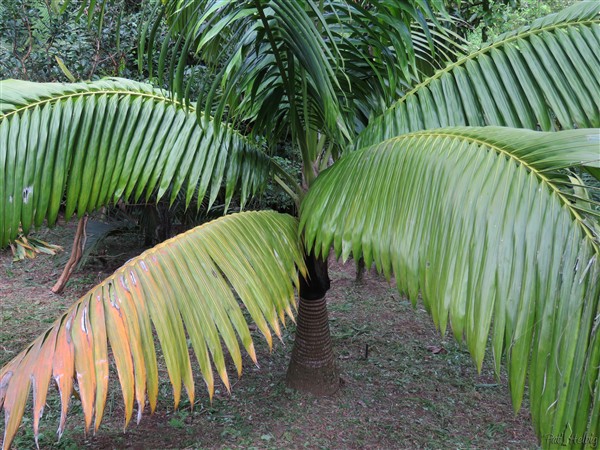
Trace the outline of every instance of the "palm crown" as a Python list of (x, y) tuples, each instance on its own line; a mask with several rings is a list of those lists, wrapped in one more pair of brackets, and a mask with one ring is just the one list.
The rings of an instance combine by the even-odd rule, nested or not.
[[(33, 425), (36, 436), (51, 376), (57, 382), (62, 400), (61, 432), (76, 379), (87, 428), (100, 426), (108, 387), (108, 345), (112, 349), (129, 421), (136, 401), (139, 421), (147, 398), (154, 411), (158, 387), (154, 331), (161, 346), (177, 404), (183, 387), (194, 397), (194, 384), (186, 338), (190, 339), (211, 396), (214, 384), (213, 365), (224, 384), (229, 387), (222, 342), (241, 374), (240, 343), (254, 360), (254, 348), (241, 308), (245, 309), (269, 342), (287, 316), (294, 319), (294, 287), (299, 291), (298, 338), (288, 378), (292, 385), (303, 387), (311, 377), (337, 383), (330, 350), (316, 347), (302, 331), (313, 310), (323, 316), (327, 277), (322, 262), (332, 246), (337, 256), (360, 258), (375, 265), (416, 303), (419, 296), (443, 333), (449, 323), (456, 338), (465, 342), (480, 367), (490, 333), (497, 371), (506, 353), (513, 404), (519, 409), (528, 377), (532, 417), (538, 436), (570, 429), (577, 436), (600, 434), (600, 252), (597, 189), (583, 181), (583, 172), (599, 180), (600, 74), (600, 4), (584, 2), (508, 34), (471, 55), (462, 56), (440, 24), (444, 19), (441, 2), (262, 0), (242, 2), (197, 0), (164, 2), (174, 46), (163, 45), (156, 73), (172, 81), (172, 94), (132, 81), (117, 78), (77, 84), (35, 84), (10, 80), (1, 82), (0, 156), (0, 245), (4, 246), (22, 228), (55, 222), (62, 204), (67, 216), (80, 215), (122, 198), (185, 193), (188, 206), (195, 194), (212, 202), (224, 185), (228, 204), (235, 192), (243, 202), (273, 174), (301, 204), (299, 219), (274, 212), (246, 212), (223, 217), (163, 243), (132, 260), (83, 297), (30, 346), (0, 370), (0, 404), (5, 410), (4, 447), (9, 447), (21, 421), (29, 392), (33, 388)], [(303, 187), (281, 172), (261, 148), (288, 137), (303, 156)], [(184, 78), (184, 62), (191, 51), (200, 56), (214, 73), (195, 104), (185, 98), (195, 80)], [(440, 54), (448, 64), (428, 77)], [(154, 51), (151, 27), (147, 27), (149, 53)], [(322, 320), (321, 336), (328, 336), (327, 322)]]

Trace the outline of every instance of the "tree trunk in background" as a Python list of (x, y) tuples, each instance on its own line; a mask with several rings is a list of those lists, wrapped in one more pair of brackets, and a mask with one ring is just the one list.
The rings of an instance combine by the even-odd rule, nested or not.
[(356, 265), (356, 271), (355, 282), (358, 284), (362, 284), (364, 280), (364, 275), (366, 270), (364, 258), (361, 256), (358, 261)]
[(299, 296), (299, 310), (297, 320), (296, 336), (286, 379), (288, 387), (320, 396), (334, 394), (339, 388), (339, 375), (333, 352), (329, 326), (328, 314), (326, 302), (326, 293), (330, 286), (328, 272), (327, 261), (316, 260), (312, 254), (306, 258), (309, 275), (309, 280), (301, 280)]
[(489, 0), (483, 0), (482, 3), (483, 7), (483, 11), (484, 25), (481, 30), (482, 34), (482, 42), (486, 42), (488, 38), (488, 34), (487, 31), (490, 24), (491, 18), (491, 13), (490, 9)]
[(71, 255), (64, 268), (59, 278), (55, 284), (51, 289), (53, 293), (58, 294), (62, 293), (67, 283), (80, 260), (81, 260), (86, 243), (87, 238), (86, 229), (88, 219), (88, 215), (87, 213), (79, 220), (77, 229), (74, 238)]

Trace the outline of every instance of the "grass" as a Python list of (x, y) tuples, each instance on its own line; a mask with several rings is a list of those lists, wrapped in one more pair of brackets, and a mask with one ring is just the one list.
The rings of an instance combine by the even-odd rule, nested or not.
[[(193, 407), (184, 399), (178, 412), (173, 410), (171, 388), (162, 364), (158, 412), (152, 416), (146, 414), (139, 425), (132, 424), (124, 433), (122, 398), (113, 373), (104, 421), (97, 436), (85, 436), (80, 404), (73, 398), (66, 431), (59, 442), (54, 434), (60, 413), (57, 396), (52, 388), (42, 423), (41, 448), (66, 449), (90, 448), (177, 449), (247, 448), (268, 449), (293, 448), (327, 449), (378, 448), (537, 448), (537, 443), (531, 427), (527, 406), (515, 415), (510, 404), (505, 372), (498, 381), (494, 376), (490, 359), (486, 359), (482, 373), (478, 374), (466, 349), (449, 337), (440, 337), (422, 306), (414, 307), (384, 280), (373, 273), (367, 273), (362, 284), (354, 283), (354, 266), (331, 263), (332, 288), (328, 295), (332, 334), (344, 385), (338, 393), (329, 398), (314, 398), (288, 389), (283, 382), (294, 335), (294, 327), (291, 323), (271, 354), (260, 336), (255, 334), (260, 367), (256, 367), (246, 357), (243, 377), (234, 383), (231, 395), (220, 385), (211, 404), (202, 389), (203, 382), (197, 378), (197, 398)], [(126, 252), (122, 261), (110, 260), (109, 266), (92, 258), (82, 272), (76, 274), (61, 297), (48, 292), (61, 270), (56, 258), (45, 257), (13, 264), (8, 251), (0, 252), (0, 273), (4, 274), (0, 292), (2, 303), (0, 341), (0, 364), (7, 362), (95, 282), (104, 277), (137, 251), (135, 242), (115, 242), (107, 250), (110, 254)], [(74, 225), (54, 231), (44, 231), (40, 237), (69, 249)], [(30, 448), (34, 445), (30, 413), (27, 413), (13, 448)]]

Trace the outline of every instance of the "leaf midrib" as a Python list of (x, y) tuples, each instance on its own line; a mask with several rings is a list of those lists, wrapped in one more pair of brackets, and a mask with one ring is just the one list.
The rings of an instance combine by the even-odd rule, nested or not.
[(536, 176), (542, 182), (549, 187), (551, 191), (555, 194), (566, 208), (570, 211), (576, 222), (583, 230), (595, 251), (596, 254), (600, 255), (600, 248), (591, 230), (585, 224), (585, 220), (576, 208), (573, 208), (570, 201), (563, 193), (544, 173), (512, 153), (506, 148), (500, 146), (474, 137), (448, 132), (419, 131), (417, 132), (403, 135), (390, 139), (390, 141), (398, 141), (423, 138), (421, 137), (448, 138), (455, 139), (477, 144), (480, 148), (482, 147), (494, 150), (498, 154), (503, 155), (514, 161), (519, 165), (523, 166)]
[[(0, 120), (3, 120), (15, 114), (19, 114), (26, 110), (35, 108), (36, 106), (53, 103), (57, 103), (61, 101), (69, 98), (90, 96), (103, 95), (116, 95), (120, 94), (133, 97), (144, 97), (153, 99), (158, 102), (162, 102), (166, 104), (184, 107), (183, 103), (174, 99), (159, 95), (155, 93), (150, 93), (135, 91), (124, 89), (104, 89), (100, 90), (93, 90), (60, 95), (30, 103), (0, 116)], [(186, 107), (192, 112), (195, 112), (195, 107), (190, 104)]]
[[(22, 113), (24, 111), (32, 109), (37, 106), (54, 103), (58, 103), (66, 99), (78, 97), (108, 95), (120, 95), (132, 97), (145, 98), (153, 99), (157, 103), (163, 103), (168, 106), (172, 106), (187, 110), (190, 114), (196, 111), (196, 104), (183, 102), (166, 96), (155, 93), (137, 91), (126, 89), (116, 89), (103, 89), (84, 91), (67, 94), (62, 94), (30, 103), (0, 116), (0, 122), (8, 118), (13, 115)], [(248, 142), (248, 137), (244, 135), (237, 130), (230, 124), (225, 122), (220, 125), (228, 129), (244, 141)], [(214, 117), (209, 116), (210, 121), (214, 121)]]

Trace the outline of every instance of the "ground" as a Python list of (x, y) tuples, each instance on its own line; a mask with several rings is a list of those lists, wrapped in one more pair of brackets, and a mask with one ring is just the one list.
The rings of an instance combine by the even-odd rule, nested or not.
[[(80, 403), (73, 399), (66, 432), (57, 443), (55, 432), (59, 416), (56, 396), (50, 396), (42, 424), (41, 448), (140, 449), (253, 448), (393, 449), (414, 448), (537, 448), (537, 442), (530, 423), (527, 400), (516, 416), (510, 402), (505, 373), (495, 380), (490, 357), (486, 359), (482, 373), (478, 374), (466, 349), (449, 337), (441, 336), (420, 304), (415, 308), (382, 278), (373, 272), (367, 273), (362, 284), (356, 284), (354, 263), (343, 265), (332, 260), (331, 267), (332, 288), (328, 294), (332, 335), (342, 377), (342, 389), (332, 397), (316, 398), (288, 390), (283, 382), (294, 333), (293, 323), (289, 325), (281, 342), (276, 342), (272, 354), (256, 335), (260, 368), (253, 365), (247, 357), (243, 377), (234, 382), (231, 395), (219, 386), (211, 405), (202, 389), (203, 383), (197, 378), (197, 397), (192, 411), (189, 401), (183, 401), (178, 411), (174, 411), (167, 373), (162, 374), (158, 411), (151, 417), (147, 410), (139, 426), (134, 423), (123, 433), (123, 406), (114, 376), (103, 424), (96, 436), (84, 435)], [(6, 363), (42, 332), (71, 304), (89, 288), (139, 251), (137, 238), (122, 236), (107, 239), (100, 257), (91, 258), (84, 269), (76, 273), (61, 296), (49, 292), (61, 271), (61, 258), (44, 256), (31, 261), (13, 263), (9, 249), (0, 251), (0, 298), (1, 304), (0, 365)], [(37, 237), (63, 245), (68, 252), (76, 223), (72, 222), (65, 227), (39, 231)], [(30, 412), (27, 413), (13, 448), (25, 449), (34, 447)]]

